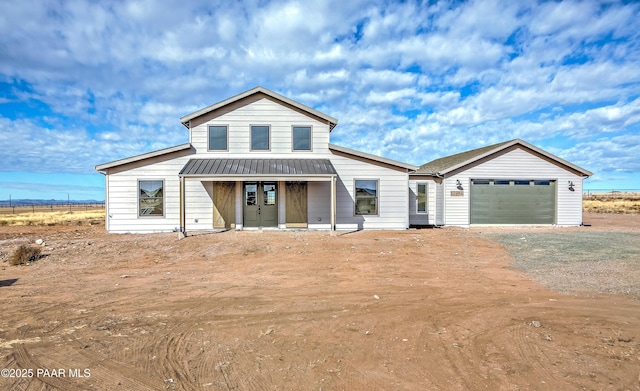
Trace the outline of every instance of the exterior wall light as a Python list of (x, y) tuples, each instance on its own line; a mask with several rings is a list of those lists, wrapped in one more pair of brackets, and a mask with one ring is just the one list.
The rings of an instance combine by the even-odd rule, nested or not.
[(462, 184), (461, 184), (460, 180), (456, 180), (456, 186), (458, 190), (463, 190)]
[(573, 182), (571, 181), (567, 182), (569, 183), (568, 188), (571, 191), (575, 191)]

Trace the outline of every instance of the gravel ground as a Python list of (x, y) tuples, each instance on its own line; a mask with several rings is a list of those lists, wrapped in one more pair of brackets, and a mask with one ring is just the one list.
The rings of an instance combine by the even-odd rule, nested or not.
[(498, 241), (505, 246), (514, 260), (514, 267), (524, 271), (546, 287), (563, 293), (574, 294), (607, 293), (631, 295), (640, 300), (640, 234), (633, 232), (582, 232), (576, 231), (568, 232), (548, 231), (546, 232), (529, 232), (487, 233), (482, 235)]

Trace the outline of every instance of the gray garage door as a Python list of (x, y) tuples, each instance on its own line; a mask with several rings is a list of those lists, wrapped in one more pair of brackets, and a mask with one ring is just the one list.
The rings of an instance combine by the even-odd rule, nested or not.
[(555, 224), (556, 198), (555, 181), (547, 180), (499, 180), (473, 179), (470, 194), (471, 203), (470, 208), (470, 224)]

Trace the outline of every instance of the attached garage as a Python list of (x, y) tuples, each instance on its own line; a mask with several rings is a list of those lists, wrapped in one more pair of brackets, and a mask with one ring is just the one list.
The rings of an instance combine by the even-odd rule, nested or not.
[(441, 200), (429, 213), (435, 216), (435, 221), (439, 225), (468, 227), (472, 225), (544, 225), (573, 226), (582, 224), (582, 181), (593, 173), (521, 140), (517, 139), (437, 159), (422, 166), (410, 175), (410, 181), (431, 180), (438, 184), (435, 188), (437, 192), (436, 199)]
[(499, 179), (472, 179), (470, 191), (470, 224), (554, 224), (556, 213), (556, 180)]

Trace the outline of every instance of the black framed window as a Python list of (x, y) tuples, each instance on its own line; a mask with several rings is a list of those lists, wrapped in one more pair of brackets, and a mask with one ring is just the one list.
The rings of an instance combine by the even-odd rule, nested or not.
[(294, 126), (292, 132), (292, 139), (293, 151), (311, 151), (311, 126)]
[(269, 126), (265, 125), (252, 125), (251, 128), (251, 150), (255, 151), (262, 150), (270, 150), (270, 130)]
[(224, 126), (216, 125), (210, 125), (208, 129), (208, 137), (209, 141), (208, 148), (211, 151), (228, 151), (228, 127), (223, 125)]

